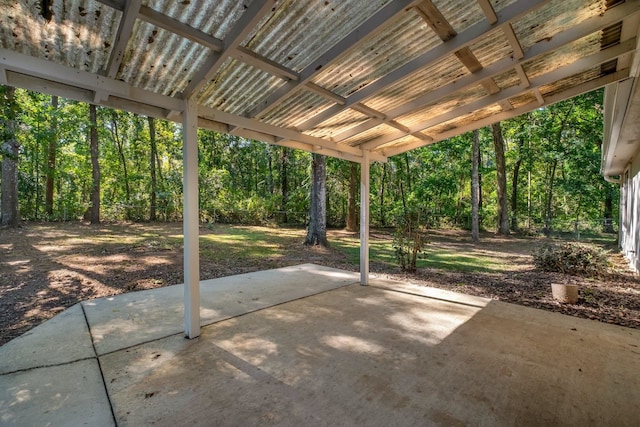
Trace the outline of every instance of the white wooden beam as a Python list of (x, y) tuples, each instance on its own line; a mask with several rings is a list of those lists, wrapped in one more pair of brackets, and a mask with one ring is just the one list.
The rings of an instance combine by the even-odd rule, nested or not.
[[(407, 144), (400, 147), (394, 147), (380, 151), (386, 156), (390, 157), (424, 146), (457, 136), (464, 133), (521, 115), (541, 107), (541, 105), (536, 101), (509, 111), (502, 112), (480, 120), (471, 123), (467, 125), (458, 127), (433, 136), (430, 142), (424, 142), (424, 141)], [(608, 84), (626, 79), (629, 75), (629, 69), (625, 69), (573, 87), (567, 90), (545, 98), (545, 106), (551, 105), (556, 103), (602, 87)]]
[(345, 104), (346, 100), (345, 98), (311, 82), (307, 82), (304, 88), (338, 104), (343, 105)]
[(299, 74), (292, 70), (280, 64), (254, 52), (242, 46), (237, 46), (235, 50), (231, 52), (231, 56), (240, 61), (269, 73), (284, 80), (291, 80), (295, 81), (299, 80)]
[(199, 271), (199, 221), (198, 198), (198, 160), (197, 121), (197, 104), (192, 100), (185, 100), (183, 111), (183, 193), (184, 197), (183, 210), (183, 229), (184, 247), (183, 251), (184, 267), (184, 298), (185, 336), (190, 339), (200, 336), (200, 299), (199, 286), (200, 282)]
[(489, 0), (477, 0), (478, 3), (483, 12), (484, 13), (488, 23), (492, 25), (496, 23), (498, 19), (494, 9), (493, 8)]
[(220, 68), (231, 54), (262, 19), (265, 15), (271, 11), (275, 3), (275, 0), (254, 0), (244, 12), (225, 38), (223, 43), (224, 49), (219, 52), (215, 52), (210, 56), (202, 67), (197, 71), (184, 91), (185, 98), (189, 98), (198, 94), (201, 89), (207, 85), (213, 76)]
[[(285, 139), (297, 141), (313, 146), (317, 145), (326, 149), (353, 155), (357, 157), (362, 157), (362, 149), (344, 144), (337, 144), (327, 140), (302, 133), (295, 130), (272, 125), (262, 122), (258, 120), (235, 115), (200, 105), (199, 108), (199, 116), (218, 122), (225, 123), (233, 127), (237, 127), (275, 136)], [(379, 155), (373, 155), (372, 159), (378, 161), (386, 161), (386, 157)]]
[(322, 55), (302, 70), (298, 81), (290, 81), (279, 88), (247, 114), (251, 117), (258, 117), (269, 111), (294, 92), (301, 89), (317, 75), (333, 63), (344, 53), (356, 47), (366, 39), (377, 32), (388, 22), (389, 22), (406, 11), (404, 10), (417, 0), (396, 0), (390, 2), (348, 35), (329, 49)]
[(140, 6), (138, 18), (158, 27), (169, 31), (180, 36), (205, 46), (214, 51), (219, 52), (223, 50), (223, 42), (219, 39), (190, 26), (178, 20), (163, 14), (147, 6)]
[(182, 111), (183, 105), (182, 101), (178, 99), (137, 88), (122, 81), (94, 74), (50, 61), (15, 52), (4, 48), (0, 48), (0, 67), (11, 71), (78, 88), (104, 92), (110, 95), (136, 102), (170, 110)]
[(368, 285), (369, 281), (369, 232), (370, 210), (370, 165), (369, 150), (364, 150), (361, 165), (360, 202), (360, 285)]
[(524, 52), (520, 43), (510, 23), (502, 27), (504, 35), (512, 48), (514, 52), (514, 56), (516, 59), (520, 59), (524, 57)]
[(5, 69), (7, 68), (0, 68), (0, 84), (4, 85), (8, 85), (8, 71)]
[[(420, 96), (385, 113), (388, 119), (394, 119), (422, 108), (426, 105), (430, 105), (457, 91), (465, 89), (487, 80), (514, 68), (520, 77), (521, 85), (530, 86), (529, 80), (522, 67), (525, 63), (549, 53), (567, 44), (600, 30), (628, 16), (640, 14), (639, 4), (623, 3), (601, 15), (588, 19), (566, 31), (551, 38), (540, 41), (529, 48), (523, 57), (517, 60), (509, 57), (503, 59), (473, 74), (467, 75)], [(356, 126), (359, 134), (380, 124), (380, 122), (372, 119)], [(338, 142), (356, 134), (349, 129), (331, 139)], [(334, 113), (339, 113), (339, 107), (335, 106), (331, 108)], [(376, 147), (366, 143), (363, 147), (372, 149)], [(306, 130), (305, 124), (300, 126), (301, 130)]]
[(106, 76), (110, 78), (115, 78), (124, 57), (129, 40), (139, 11), (141, 6), (142, 0), (128, 0), (125, 5), (122, 17), (119, 24), (113, 49), (110, 55), (106, 70)]
[[(531, 88), (537, 88), (571, 76), (615, 58), (628, 52), (635, 48), (635, 38), (596, 53), (554, 70), (531, 80)], [(512, 97), (520, 95), (530, 90), (528, 86), (520, 85), (503, 90), (497, 94), (485, 97), (447, 112), (424, 121), (410, 126), (411, 133), (421, 131), (485, 107), (495, 103), (500, 103)], [(376, 138), (359, 146), (364, 150), (375, 148), (406, 136), (406, 132), (396, 132)]]
[(535, 88), (534, 87), (533, 92), (540, 106), (544, 105), (545, 103), (545, 102), (544, 98), (539, 89), (540, 88)]
[[(346, 108), (350, 108), (351, 106), (377, 94), (392, 85), (421, 69), (431, 66), (451, 54), (469, 46), (484, 36), (495, 27), (485, 21), (481, 21), (449, 40), (441, 44), (401, 66), (372, 83), (355, 92), (346, 99), (345, 105), (338, 108), (330, 108), (309, 119), (299, 126), (302, 130), (310, 129)], [(549, 2), (551, 0), (518, 0), (503, 9), (497, 15), (499, 19), (495, 25), (504, 26), (514, 21)]]

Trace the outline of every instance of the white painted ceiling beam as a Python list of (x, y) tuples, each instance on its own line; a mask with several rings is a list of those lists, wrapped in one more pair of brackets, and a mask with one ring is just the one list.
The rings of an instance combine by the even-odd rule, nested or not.
[[(246, 129), (300, 142), (308, 144), (312, 146), (318, 146), (326, 149), (362, 157), (362, 149), (343, 144), (337, 144), (327, 140), (298, 132), (294, 130), (280, 127), (268, 124), (255, 119), (239, 116), (207, 107), (199, 106), (199, 116), (218, 122), (225, 123), (231, 126)], [(373, 160), (383, 161), (387, 160), (381, 155), (376, 155)]]
[(106, 76), (112, 78), (116, 76), (125, 54), (126, 50), (139, 10), (141, 6), (142, 0), (128, 0), (125, 5), (121, 19), (118, 28), (114, 47), (110, 55), (105, 72)]
[(236, 59), (247, 64), (260, 69), (284, 80), (291, 80), (295, 81), (299, 80), (299, 74), (292, 70), (280, 64), (254, 52), (242, 46), (238, 46), (230, 55)]
[(348, 35), (329, 49), (322, 55), (303, 69), (300, 73), (300, 79), (297, 81), (292, 81), (285, 84), (279, 88), (264, 101), (247, 114), (251, 117), (258, 117), (269, 111), (290, 95), (303, 87), (321, 72), (336, 61), (340, 56), (346, 52), (355, 48), (367, 38), (381, 30), (384, 25), (405, 12), (405, 9), (417, 1), (415, 0), (395, 0), (390, 2)]
[(498, 19), (494, 9), (493, 8), (489, 0), (477, 0), (478, 3), (483, 12), (484, 13), (488, 23), (492, 25), (496, 23)]
[(222, 51), (224, 46), (221, 40), (188, 25), (178, 20), (163, 14), (147, 6), (141, 6), (139, 12), (138, 18), (158, 27), (166, 30), (197, 43), (207, 47), (212, 50), (218, 52)]
[(212, 53), (203, 66), (197, 71), (184, 91), (184, 98), (190, 98), (198, 94), (199, 91), (209, 83), (211, 79), (224, 63), (231, 54), (235, 48), (239, 46), (246, 37), (267, 13), (271, 11), (275, 3), (275, 0), (254, 0), (247, 9), (246, 9), (225, 38), (223, 42), (224, 47), (222, 51)]
[(134, 87), (125, 82), (62, 65), (54, 62), (29, 56), (6, 49), (0, 47), (0, 68), (31, 76), (64, 84), (72, 87), (105, 92), (110, 95), (165, 109), (171, 111), (182, 111), (183, 105), (181, 100)]
[[(640, 14), (637, 4), (625, 3), (607, 11), (604, 15), (599, 15), (586, 20), (568, 30), (549, 39), (542, 40), (531, 46), (525, 53), (523, 57), (517, 60), (509, 57), (502, 59), (475, 73), (467, 75), (420, 96), (409, 102), (399, 106), (385, 113), (387, 119), (395, 119), (432, 104), (455, 92), (468, 88), (515, 68), (523, 84), (529, 85), (529, 80), (523, 68), (524, 64), (551, 52), (576, 40), (600, 30), (629, 16)], [(363, 132), (380, 124), (379, 120), (372, 119), (356, 126), (359, 132)], [(348, 129), (342, 133), (335, 136), (331, 139), (337, 143), (357, 134)], [(329, 108), (334, 112), (339, 112), (337, 105)], [(299, 128), (306, 131), (304, 123)]]
[(347, 97), (345, 105), (338, 108), (331, 107), (309, 119), (299, 126), (302, 130), (310, 129), (346, 108), (363, 101), (368, 98), (378, 94), (388, 87), (398, 82), (419, 70), (433, 65), (444, 58), (463, 48), (467, 47), (480, 39), (497, 26), (507, 25), (525, 15), (541, 7), (551, 0), (518, 0), (497, 13), (498, 20), (494, 26), (490, 25), (485, 21), (479, 22), (456, 36), (421, 55)]
[[(410, 126), (410, 133), (418, 132), (486, 107), (493, 104), (502, 102), (530, 91), (577, 74), (604, 63), (635, 49), (635, 38), (575, 61), (529, 81), (532, 86), (520, 85), (505, 89), (494, 95), (488, 96), (480, 99), (419, 123)], [(373, 149), (390, 142), (407, 136), (407, 132), (396, 132), (379, 137), (360, 145), (364, 149)]]
[[(385, 156), (390, 157), (396, 155), (443, 140), (457, 136), (464, 133), (527, 113), (536, 109), (540, 108), (540, 104), (536, 101), (527, 104), (516, 109), (500, 113), (448, 131), (435, 135), (430, 142), (418, 142), (407, 144), (403, 146), (380, 150)], [(629, 69), (625, 69), (573, 87), (567, 90), (546, 98), (544, 106), (552, 105), (556, 103), (602, 87), (612, 83), (626, 79), (629, 75)]]

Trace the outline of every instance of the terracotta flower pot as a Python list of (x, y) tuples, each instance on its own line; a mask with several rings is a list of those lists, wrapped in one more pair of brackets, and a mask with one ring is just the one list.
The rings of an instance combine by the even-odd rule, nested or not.
[(566, 303), (573, 304), (577, 303), (578, 299), (578, 285), (572, 284), (563, 284), (551, 283), (552, 290), (552, 294), (554, 299), (562, 303)]

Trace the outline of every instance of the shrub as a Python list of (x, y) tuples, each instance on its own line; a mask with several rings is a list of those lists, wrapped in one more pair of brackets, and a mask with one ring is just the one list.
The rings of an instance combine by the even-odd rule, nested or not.
[(606, 252), (598, 248), (581, 244), (568, 242), (560, 244), (552, 244), (548, 243), (541, 246), (533, 251), (534, 262), (537, 267), (545, 271), (592, 277), (601, 275), (607, 272), (609, 268), (609, 263), (607, 257)]
[(423, 251), (424, 247), (428, 242), (426, 231), (426, 226), (422, 225), (420, 211), (413, 213), (408, 213), (402, 216), (398, 222), (398, 226), (394, 234), (393, 245), (395, 252), (396, 259), (401, 269), (408, 272), (415, 272), (417, 268), (417, 260), (420, 254), (424, 256)]

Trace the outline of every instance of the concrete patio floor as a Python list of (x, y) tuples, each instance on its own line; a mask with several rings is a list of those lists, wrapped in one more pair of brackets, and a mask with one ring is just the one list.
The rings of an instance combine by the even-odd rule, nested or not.
[(640, 331), (410, 284), (373, 279), (371, 287), (358, 286), (358, 274), (304, 263), (299, 266), (202, 281), (202, 336), (188, 341), (182, 335), (182, 285), (81, 302), (0, 349), (0, 425), (183, 426), (234, 425), (599, 425), (640, 425)]

